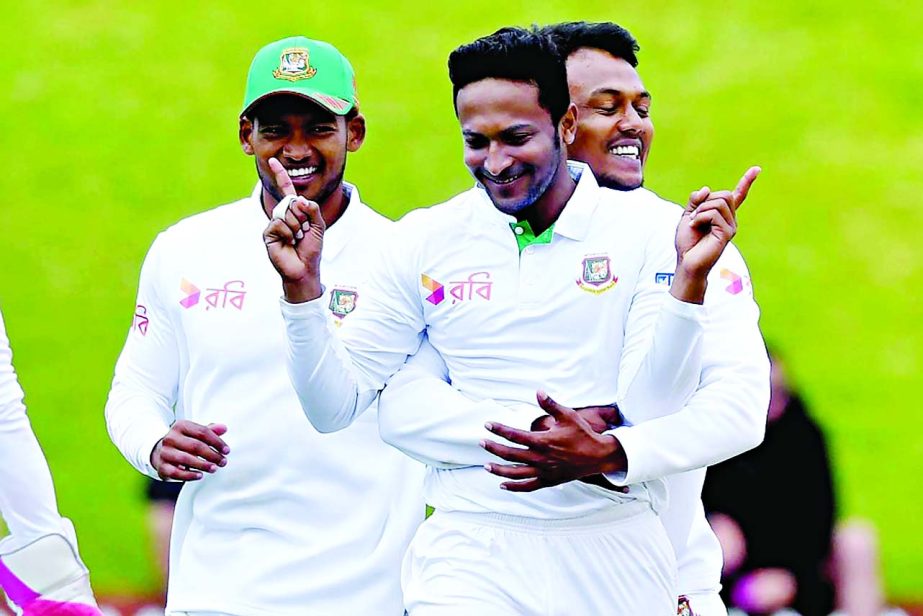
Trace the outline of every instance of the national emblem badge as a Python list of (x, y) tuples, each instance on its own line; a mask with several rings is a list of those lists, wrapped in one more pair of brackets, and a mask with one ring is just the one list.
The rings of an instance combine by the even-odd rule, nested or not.
[(278, 79), (282, 79), (290, 81), (296, 81), (313, 77), (317, 73), (316, 69), (310, 66), (309, 59), (309, 49), (302, 47), (295, 47), (283, 50), (280, 56), (280, 63), (278, 68), (272, 71), (273, 76)]
[(606, 255), (588, 255), (583, 259), (581, 268), (582, 270), (581, 277), (576, 280), (576, 284), (582, 289), (591, 293), (599, 294), (613, 287), (618, 282), (618, 278), (612, 275), (610, 258)]
[(332, 314), (339, 319), (342, 319), (355, 310), (358, 296), (357, 292), (352, 290), (336, 288), (331, 291), (329, 307)]

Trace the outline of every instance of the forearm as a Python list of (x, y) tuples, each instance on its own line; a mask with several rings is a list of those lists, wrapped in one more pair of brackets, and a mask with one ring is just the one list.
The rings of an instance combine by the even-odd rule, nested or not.
[(324, 433), (337, 431), (347, 427), (374, 400), (377, 390), (360, 391), (355, 369), (348, 353), (339, 339), (332, 330), (321, 299), (298, 304), (291, 304), (283, 300), (280, 303), (286, 327), (288, 344), (287, 365), (289, 375), (306, 417), (318, 431)]
[[(713, 465), (751, 449), (761, 442), (765, 431), (766, 415), (769, 399), (769, 361), (758, 325), (759, 309), (751, 297), (726, 293), (719, 281), (712, 296), (708, 323), (703, 338), (703, 365), (699, 387), (679, 412), (636, 425), (620, 427), (613, 431), (625, 450), (628, 462), (628, 473), (620, 480), (625, 483), (633, 483)], [(730, 263), (738, 272), (746, 271), (735, 250), (736, 259)]]
[(646, 350), (639, 359), (631, 358), (625, 361), (619, 376), (620, 383), (617, 403), (628, 424), (637, 424), (678, 411), (689, 398), (698, 386), (702, 363), (701, 340), (705, 315), (703, 306), (682, 302), (671, 296), (665, 296), (655, 324), (646, 344)]
[(713, 465), (751, 449), (762, 441), (765, 428), (765, 407), (754, 397), (737, 397), (703, 396), (692, 400), (680, 412), (636, 425), (619, 427), (610, 432), (619, 440), (627, 458), (627, 472), (608, 477), (618, 485), (636, 483)]
[(502, 423), (509, 426), (527, 430), (535, 418), (542, 414), (539, 409), (509, 408), (490, 400), (476, 402), (469, 399), (444, 380), (405, 369), (395, 375), (382, 394), (379, 404), (379, 422), (382, 439), (416, 460), (437, 468), (456, 468), (482, 465), (500, 460), (479, 446), (480, 441), (494, 436), (484, 427), (487, 422)]
[(16, 541), (25, 540), (53, 532), (61, 532), (61, 520), (58, 512), (52, 480), (47, 463), (30, 425), (23, 402), (23, 394), (12, 365), (12, 355), (0, 315), (0, 512)]
[(165, 403), (154, 400), (148, 393), (137, 390), (127, 383), (121, 382), (117, 376), (109, 395), (105, 411), (108, 434), (113, 443), (126, 460), (138, 471), (153, 478), (160, 477), (151, 463), (150, 455), (155, 445), (169, 430), (175, 418), (172, 411)]
[(24, 407), (18, 402), (5, 402), (0, 410), (0, 500), (0, 511), (9, 530), (17, 542), (27, 542), (32, 538), (51, 533), (61, 533), (61, 519), (57, 507), (54, 489), (49, 468), (39, 444), (33, 432)]

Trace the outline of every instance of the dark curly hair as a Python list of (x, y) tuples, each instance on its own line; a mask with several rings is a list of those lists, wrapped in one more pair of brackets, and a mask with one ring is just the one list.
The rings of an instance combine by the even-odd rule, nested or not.
[(570, 102), (564, 59), (551, 39), (538, 28), (507, 27), (455, 49), (450, 55), (448, 61), (449, 74), (453, 87), (453, 103), (457, 102), (458, 92), (467, 85), (485, 79), (492, 78), (529, 83), (537, 86), (539, 104), (550, 113), (553, 124), (557, 125), (567, 110)]
[(638, 63), (637, 53), (640, 48), (635, 38), (624, 28), (612, 22), (602, 22), (592, 23), (580, 21), (560, 23), (546, 26), (540, 31), (553, 40), (564, 60), (580, 48), (589, 48), (602, 50), (617, 58), (625, 59), (632, 67), (637, 67)]

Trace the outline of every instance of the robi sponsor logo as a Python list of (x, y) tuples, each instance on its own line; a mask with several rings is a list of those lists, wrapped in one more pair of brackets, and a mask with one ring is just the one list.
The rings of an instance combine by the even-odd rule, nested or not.
[(425, 274), (421, 274), (421, 285), (432, 293), (424, 299), (434, 305), (439, 305), (445, 298), (444, 284), (443, 285)]
[[(448, 286), (449, 295), (452, 304), (479, 299), (487, 301), (491, 301), (493, 283), (489, 272), (482, 271), (470, 274), (465, 280), (449, 281)], [(431, 293), (424, 299), (434, 305), (438, 305), (446, 299), (446, 286), (427, 275), (421, 274), (421, 285)]]
[(745, 290), (752, 290), (752, 285), (750, 277), (741, 276), (730, 270), (723, 267), (720, 272), (720, 277), (725, 280), (729, 281), (729, 285), (725, 288), (725, 291), (733, 295), (737, 295)]
[[(239, 311), (243, 310), (246, 296), (245, 283), (241, 280), (226, 281), (221, 287), (211, 287), (205, 288), (204, 302), (206, 311), (214, 309), (218, 310), (232, 308)], [(202, 298), (202, 289), (183, 277), (179, 286), (184, 296), (178, 303), (185, 309), (190, 309), (198, 305)]]

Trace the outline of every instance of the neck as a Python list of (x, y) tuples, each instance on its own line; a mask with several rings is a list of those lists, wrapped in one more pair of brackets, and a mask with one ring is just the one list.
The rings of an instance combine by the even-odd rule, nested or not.
[(557, 168), (551, 184), (542, 196), (531, 206), (517, 213), (517, 220), (527, 220), (536, 236), (548, 229), (558, 218), (574, 192), (577, 184), (570, 175), (565, 158)]
[[(348, 205), (349, 201), (342, 183), (327, 198), (319, 202), (320, 210), (326, 225), (328, 228), (338, 221), (345, 211)], [(263, 186), (261, 193), (261, 201), (265, 215), (271, 219), (273, 209), (280, 202)]]

